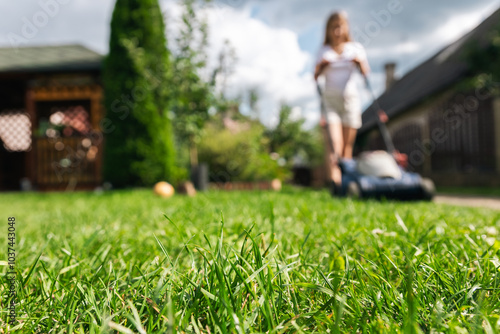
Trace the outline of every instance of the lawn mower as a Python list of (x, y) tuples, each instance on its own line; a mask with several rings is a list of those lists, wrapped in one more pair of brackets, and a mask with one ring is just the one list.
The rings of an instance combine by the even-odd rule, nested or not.
[[(342, 173), (342, 184), (338, 196), (356, 198), (368, 198), (402, 200), (432, 200), (435, 193), (435, 187), (433, 181), (422, 177), (417, 173), (407, 171), (407, 156), (396, 150), (386, 124), (388, 117), (380, 106), (367, 78), (363, 73), (365, 83), (372, 96), (374, 109), (377, 113), (376, 119), (386, 150), (362, 152), (359, 156), (353, 159), (344, 159), (334, 155)], [(333, 141), (323, 100), (323, 93), (319, 83), (317, 81), (317, 87), (321, 102), (321, 112), (325, 121), (330, 148), (333, 152)]]

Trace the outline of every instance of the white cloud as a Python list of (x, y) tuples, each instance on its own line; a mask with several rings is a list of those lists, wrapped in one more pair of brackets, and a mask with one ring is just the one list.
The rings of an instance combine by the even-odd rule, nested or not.
[(304, 107), (310, 99), (315, 99), (314, 84), (312, 78), (312, 68), (308, 68), (311, 62), (311, 54), (300, 49), (298, 42), (298, 35), (289, 29), (281, 28), (273, 28), (256, 19), (252, 18), (248, 9), (236, 10), (230, 7), (216, 7), (207, 10), (210, 29), (211, 54), (210, 59), (214, 62), (226, 39), (230, 41), (236, 52), (238, 58), (234, 74), (229, 79), (226, 93), (230, 96), (234, 97), (246, 92), (250, 89), (256, 87), (259, 95), (259, 108), (263, 123), (269, 126), (276, 124), (280, 101), (284, 101), (293, 106)]
[(368, 49), (369, 55), (371, 57), (391, 57), (391, 55), (394, 57), (399, 57), (403, 55), (413, 54), (419, 51), (422, 45), (416, 41), (408, 41), (401, 43), (393, 44), (389, 49), (386, 47), (375, 47)]
[(431, 33), (429, 33), (429, 27), (423, 26), (427, 29), (415, 30), (409, 35), (405, 32), (403, 40), (398, 40), (396, 27), (389, 26), (374, 41), (373, 45), (367, 48), (369, 57), (385, 61), (391, 61), (396, 60), (398, 64), (397, 71), (397, 75), (402, 75), (432, 56), (442, 48), (458, 39), (473, 29), (491, 14), (500, 4), (500, 0), (494, 0), (488, 5), (473, 9), (463, 13), (450, 14), (442, 18), (439, 25), (435, 26)]

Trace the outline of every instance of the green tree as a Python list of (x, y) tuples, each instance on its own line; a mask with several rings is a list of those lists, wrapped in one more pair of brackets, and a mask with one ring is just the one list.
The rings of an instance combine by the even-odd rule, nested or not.
[(471, 41), (467, 46), (464, 56), (465, 59), (473, 76), (471, 80), (466, 81), (466, 85), (472, 86), (475, 88), (485, 89), (494, 95), (500, 95), (500, 63), (498, 60), (500, 57), (500, 24), (498, 24), (487, 33), (481, 37), (481, 41), (475, 40)]
[(175, 99), (172, 109), (175, 115), (174, 123), (176, 133), (181, 145), (188, 145), (190, 162), (191, 166), (196, 166), (198, 162), (197, 146), (205, 123), (208, 118), (208, 111), (212, 98), (212, 92), (210, 82), (206, 81), (200, 76), (200, 72), (206, 69), (206, 48), (208, 44), (208, 26), (204, 19), (199, 17), (196, 12), (193, 0), (183, 0), (184, 9), (181, 18), (182, 23), (176, 39), (176, 49), (173, 60), (173, 87)]
[(143, 185), (150, 185), (159, 180), (175, 181), (178, 171), (175, 165), (175, 155), (171, 122), (168, 111), (171, 98), (171, 75), (170, 71), (171, 61), (165, 35), (165, 23), (157, 0), (117, 0), (112, 16), (109, 52), (104, 61), (103, 82), (105, 93), (104, 104), (107, 112), (103, 130), (105, 134), (104, 179), (111, 182), (116, 187)]
[(230, 76), (234, 73), (235, 68), (238, 58), (236, 54), (236, 51), (228, 39), (226, 39), (222, 48), (219, 53), (218, 58), (218, 65), (214, 70), (212, 74), (211, 84), (215, 87), (218, 83), (220, 86), (220, 98), (224, 100), (224, 95), (226, 91), (227, 81)]
[(282, 102), (279, 114), (279, 120), (276, 127), (267, 131), (266, 135), (269, 139), (270, 151), (278, 153), (281, 157), (285, 159), (290, 167), (293, 157), (300, 153), (311, 165), (320, 164), (322, 160), (323, 148), (319, 129), (304, 130), (304, 119), (292, 120), (292, 107)]

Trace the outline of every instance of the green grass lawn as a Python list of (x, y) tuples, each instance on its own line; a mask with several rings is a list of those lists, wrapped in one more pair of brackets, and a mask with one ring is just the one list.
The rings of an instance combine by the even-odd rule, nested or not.
[(486, 209), (463, 208), (429, 203), (359, 202), (331, 199), (327, 192), (287, 188), (280, 192), (210, 192), (191, 198), (179, 196), (169, 199), (156, 198), (150, 190), (115, 191), (107, 193), (0, 194), (0, 211), (3, 215), (1, 269), (2, 274), (0, 332), (6, 333), (8, 283), (5, 279), (7, 254), (8, 216), (16, 217), (17, 306), (18, 333), (219, 333), (282, 332), (409, 333), (498, 333), (500, 329), (500, 240), (500, 212)]

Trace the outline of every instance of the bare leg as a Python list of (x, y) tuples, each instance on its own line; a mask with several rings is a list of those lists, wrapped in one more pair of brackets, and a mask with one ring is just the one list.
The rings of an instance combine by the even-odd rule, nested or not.
[[(326, 127), (323, 127), (323, 132), (325, 143), (325, 160), (326, 166), (327, 176), (329, 180), (333, 180), (336, 184), (341, 185), (341, 171), (335, 158), (335, 153), (330, 149), (331, 145), (329, 142), (330, 139), (326, 130)], [(333, 123), (329, 125), (333, 141), (333, 146), (337, 156), (341, 156), (343, 145), (342, 127), (340, 123)]]
[(357, 129), (346, 126), (342, 126), (343, 139), (342, 156), (343, 158), (352, 159), (353, 147), (355, 141), (357, 130)]

